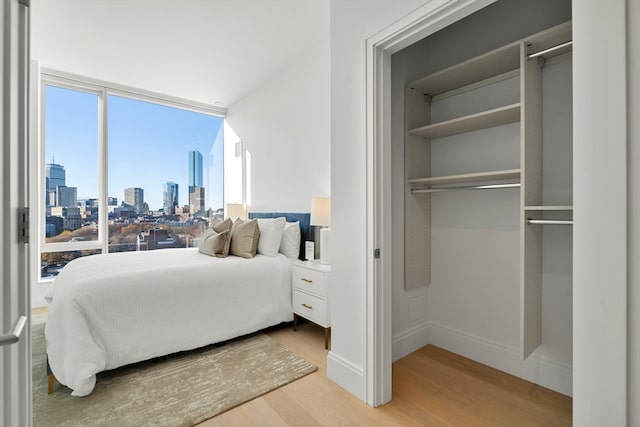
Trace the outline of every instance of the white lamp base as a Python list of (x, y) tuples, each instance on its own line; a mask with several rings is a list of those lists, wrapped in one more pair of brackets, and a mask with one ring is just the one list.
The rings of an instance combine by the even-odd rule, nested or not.
[(329, 228), (322, 228), (320, 231), (320, 264), (331, 264), (330, 257), (331, 241), (330, 237), (330, 233), (331, 229)]

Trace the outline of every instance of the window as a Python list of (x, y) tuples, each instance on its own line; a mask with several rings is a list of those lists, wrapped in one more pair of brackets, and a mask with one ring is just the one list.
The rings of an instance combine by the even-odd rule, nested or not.
[(196, 107), (184, 108), (169, 100), (162, 103), (142, 95), (45, 75), (43, 79), (43, 143), (41, 161), (41, 278), (54, 277), (65, 264), (76, 257), (101, 253), (195, 246), (212, 217), (223, 215), (224, 198), (223, 120), (220, 116)]

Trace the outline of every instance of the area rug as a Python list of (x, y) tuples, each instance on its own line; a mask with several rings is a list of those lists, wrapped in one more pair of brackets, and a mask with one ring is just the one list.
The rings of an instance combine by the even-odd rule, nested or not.
[(137, 426), (192, 426), (234, 407), (315, 371), (317, 368), (284, 347), (266, 335), (261, 333), (192, 351), (180, 353), (116, 369), (98, 374), (96, 387), (90, 396), (79, 398), (70, 396), (71, 390), (56, 382), (53, 394), (47, 395), (47, 387), (44, 330), (47, 313), (33, 315), (32, 325), (33, 371), (33, 426)]

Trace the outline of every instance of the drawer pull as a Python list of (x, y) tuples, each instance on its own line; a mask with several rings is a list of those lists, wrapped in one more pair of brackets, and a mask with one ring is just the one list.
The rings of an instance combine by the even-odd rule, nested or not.
[(303, 303), (300, 305), (308, 309), (312, 310), (313, 308), (313, 307), (304, 303)]
[(304, 282), (309, 283), (313, 283), (313, 280), (302, 277), (301, 280)]

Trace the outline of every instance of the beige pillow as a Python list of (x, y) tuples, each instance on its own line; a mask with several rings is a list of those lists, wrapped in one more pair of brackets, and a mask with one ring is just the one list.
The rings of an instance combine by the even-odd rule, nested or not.
[(245, 221), (237, 219), (233, 225), (231, 232), (231, 237), (230, 254), (246, 258), (253, 258), (256, 254), (260, 233), (258, 223), (256, 219)]
[(213, 219), (210, 225), (211, 229), (217, 233), (221, 233), (227, 230), (228, 234), (228, 238), (225, 246), (223, 250), (223, 253), (225, 257), (229, 254), (230, 248), (231, 236), (231, 232), (233, 221), (229, 218), (225, 219), (224, 221), (218, 218), (213, 218)]
[(200, 240), (198, 248), (201, 253), (212, 256), (219, 257), (227, 257), (229, 252), (230, 234), (228, 230), (218, 233), (210, 229)]
[(220, 233), (226, 230), (230, 232), (232, 227), (233, 222), (232, 222), (231, 218), (228, 218), (224, 220), (222, 220), (218, 218), (213, 218), (211, 222), (210, 227), (211, 228), (218, 233)]

